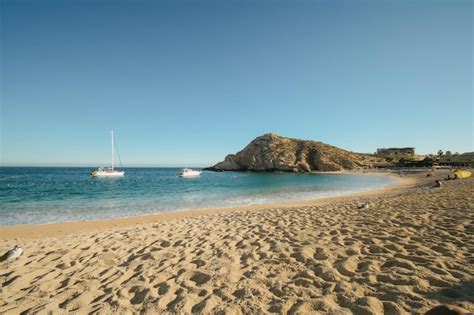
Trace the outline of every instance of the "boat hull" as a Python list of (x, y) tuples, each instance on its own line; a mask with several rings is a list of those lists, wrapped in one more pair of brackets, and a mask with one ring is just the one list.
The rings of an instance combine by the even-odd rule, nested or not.
[(119, 172), (115, 171), (117, 172), (95, 172), (91, 173), (91, 176), (94, 177), (119, 177), (124, 176), (124, 173), (126, 172)]
[(188, 175), (179, 175), (179, 177), (187, 178), (194, 177), (198, 177), (202, 174), (198, 173), (200, 174)]
[(468, 178), (472, 176), (472, 173), (470, 171), (462, 170), (458, 170), (453, 173), (455, 174), (457, 178), (463, 179)]

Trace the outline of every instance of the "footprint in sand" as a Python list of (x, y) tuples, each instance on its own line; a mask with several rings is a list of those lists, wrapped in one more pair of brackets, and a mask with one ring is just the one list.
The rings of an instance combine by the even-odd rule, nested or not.
[(316, 251), (313, 257), (316, 260), (327, 260), (329, 257), (326, 251), (326, 249), (322, 248), (316, 248)]
[(209, 275), (201, 272), (195, 272), (193, 276), (191, 277), (190, 278), (191, 281), (195, 282), (198, 286), (203, 284), (209, 281), (211, 278)]
[(130, 293), (134, 293), (134, 295), (130, 301), (131, 304), (140, 304), (144, 301), (150, 290), (147, 288), (142, 288), (141, 290), (139, 286), (133, 286), (129, 291)]
[(356, 271), (358, 268), (358, 264), (359, 260), (358, 260), (357, 256), (351, 256), (346, 259), (337, 263), (336, 262), (336, 267), (339, 272), (340, 273), (345, 276), (350, 277), (354, 276)]

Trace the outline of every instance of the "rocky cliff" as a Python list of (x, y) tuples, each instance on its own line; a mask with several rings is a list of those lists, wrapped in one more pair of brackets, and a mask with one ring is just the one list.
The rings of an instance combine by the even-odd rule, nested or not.
[(321, 142), (288, 138), (277, 135), (272, 132), (256, 138), (241, 151), (235, 154), (226, 155), (225, 160), (207, 169), (214, 171), (268, 171), (299, 172), (322, 171), (335, 171), (359, 169), (366, 167), (370, 167), (374, 163), (384, 163), (383, 159), (367, 154), (354, 153)]

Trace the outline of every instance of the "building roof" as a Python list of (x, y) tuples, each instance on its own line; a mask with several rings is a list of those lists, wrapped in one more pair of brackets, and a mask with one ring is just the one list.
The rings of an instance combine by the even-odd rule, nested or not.
[(380, 148), (376, 150), (413, 150), (416, 148), (412, 147), (405, 147), (401, 148), (392, 147), (388, 148)]

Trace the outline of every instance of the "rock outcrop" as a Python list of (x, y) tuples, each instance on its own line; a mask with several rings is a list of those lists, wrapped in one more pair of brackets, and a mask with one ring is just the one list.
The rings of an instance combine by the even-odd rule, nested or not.
[(240, 171), (271, 172), (275, 171), (292, 172), (331, 171), (351, 170), (369, 167), (374, 163), (383, 163), (384, 159), (379, 158), (369, 154), (362, 154), (347, 151), (321, 142), (288, 138), (277, 135), (273, 133), (268, 133), (255, 139), (241, 151), (235, 154), (231, 154), (226, 156), (224, 161), (206, 169), (213, 171)]

